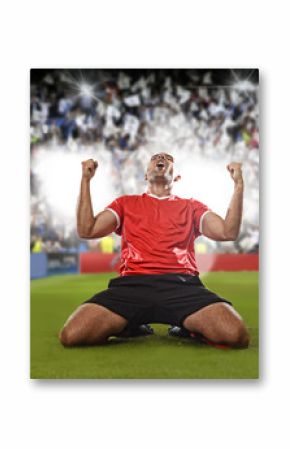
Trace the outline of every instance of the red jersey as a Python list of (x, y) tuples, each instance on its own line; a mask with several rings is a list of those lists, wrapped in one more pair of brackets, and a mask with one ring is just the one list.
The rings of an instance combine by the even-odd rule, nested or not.
[(199, 275), (196, 263), (194, 249), (194, 241), (202, 232), (202, 222), (204, 215), (210, 210), (207, 206), (193, 199), (184, 199), (174, 195), (160, 198), (151, 194), (145, 193), (141, 195), (126, 195), (118, 198), (105, 208), (115, 214), (118, 223), (115, 232), (122, 236), (120, 276), (143, 274), (184, 273), (195, 275)]

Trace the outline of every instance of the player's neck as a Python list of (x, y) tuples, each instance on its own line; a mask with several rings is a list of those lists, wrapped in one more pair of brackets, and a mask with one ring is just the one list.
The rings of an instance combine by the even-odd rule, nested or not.
[(148, 186), (147, 193), (154, 195), (158, 197), (163, 197), (170, 196), (172, 188), (171, 185), (158, 183), (150, 183)]

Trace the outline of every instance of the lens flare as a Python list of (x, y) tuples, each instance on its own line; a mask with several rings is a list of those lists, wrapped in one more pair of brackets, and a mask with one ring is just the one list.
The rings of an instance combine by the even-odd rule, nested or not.
[(89, 84), (83, 83), (85, 84), (80, 84), (79, 89), (82, 96), (90, 97), (94, 97), (94, 91), (93, 86), (90, 86)]

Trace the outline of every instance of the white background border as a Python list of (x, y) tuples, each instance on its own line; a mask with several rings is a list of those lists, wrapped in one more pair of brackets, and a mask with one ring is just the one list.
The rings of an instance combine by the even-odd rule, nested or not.
[[(288, 230), (289, 218), (289, 100), (289, 16), (286, 1), (266, 2), (244, 1), (240, 3), (227, 0), (198, 2), (182, 0), (176, 2), (149, 0), (143, 3), (127, 0), (106, 2), (63, 0), (11, 2), (1, 5), (1, 101), (0, 105), (1, 145), (1, 246), (4, 250), (1, 255), (1, 406), (3, 410), (1, 439), (5, 448), (26, 447), (38, 449), (105, 447), (126, 448), (173, 448), (189, 446), (199, 448), (239, 448), (265, 446), (286, 447), (289, 442), (289, 294), (288, 290), (289, 244)], [(262, 151), (261, 178), (262, 258), (260, 314), (261, 318), (261, 381), (112, 382), (56, 381), (45, 382), (29, 380), (29, 148), (29, 71), (30, 67), (157, 67), (228, 68), (259, 67), (261, 79), (261, 129)]]

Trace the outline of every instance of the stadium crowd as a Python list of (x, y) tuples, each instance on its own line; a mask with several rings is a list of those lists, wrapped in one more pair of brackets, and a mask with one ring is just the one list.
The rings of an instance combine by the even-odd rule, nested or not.
[[(102, 246), (94, 242), (89, 243), (81, 240), (77, 237), (74, 225), (58, 222), (40, 188), (41, 180), (34, 168), (33, 161), (39, 151), (44, 149), (48, 152), (62, 150), (87, 155), (90, 149), (96, 149), (109, 155), (113, 185), (116, 195), (143, 193), (144, 187), (145, 155), (152, 154), (160, 141), (168, 148), (173, 146), (183, 153), (194, 152), (204, 158), (218, 159), (228, 155), (234, 155), (236, 160), (242, 161), (247, 182), (247, 198), (245, 204), (245, 214), (239, 239), (235, 242), (221, 243), (210, 242), (201, 237), (198, 241), (198, 252), (257, 252), (259, 243), (258, 190), (259, 152), (259, 136), (257, 80), (252, 83), (247, 80), (228, 86), (226, 77), (232, 71), (200, 70), (90, 70), (81, 71), (51, 70), (36, 70), (31, 72), (31, 125), (30, 129), (31, 145), (31, 252), (52, 252), (102, 250)], [(115, 245), (109, 245), (111, 251), (119, 251), (119, 239), (114, 235)], [(257, 76), (255, 72), (247, 77)]]

